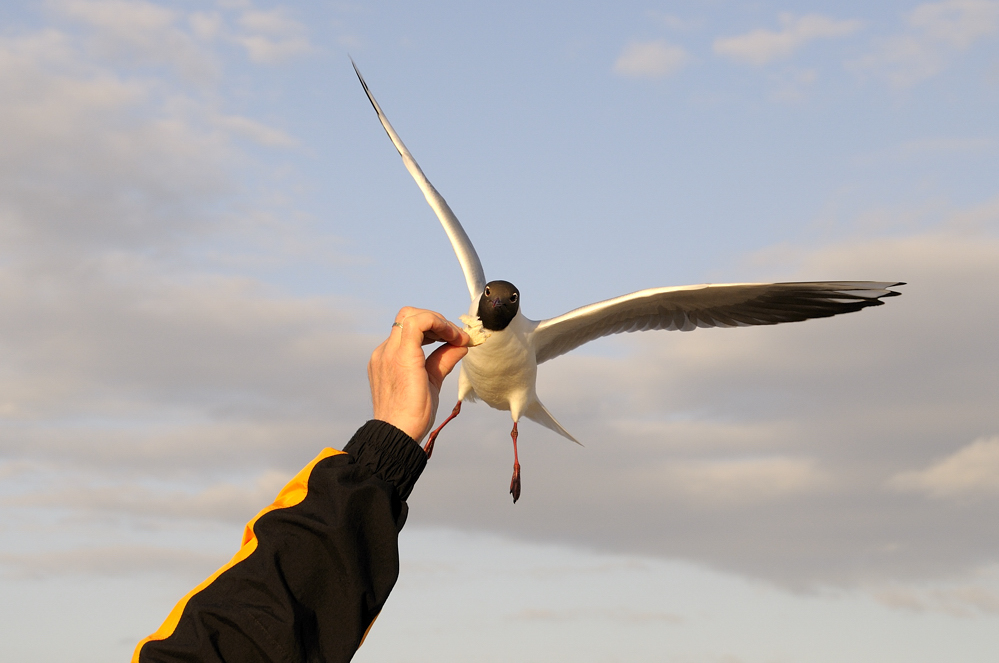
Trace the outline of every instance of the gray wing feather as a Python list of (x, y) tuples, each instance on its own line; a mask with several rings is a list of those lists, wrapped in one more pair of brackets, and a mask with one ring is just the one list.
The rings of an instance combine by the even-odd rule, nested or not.
[(690, 331), (697, 328), (766, 325), (832, 316), (882, 304), (881, 299), (902, 294), (887, 288), (905, 284), (898, 282), (847, 281), (843, 282), (818, 282), (698, 285), (647, 289), (573, 310), (563, 315), (540, 322), (531, 337), (539, 364), (597, 338), (618, 333), (653, 330), (671, 330)]
[(426, 177), (419, 166), (397, 134), (380, 108), (355, 64), (351, 59), (356, 74), (383, 127), (402, 158), (405, 166), (424, 194), (425, 198), (438, 217), (446, 232), (462, 269), (472, 301), (478, 300), (486, 284), (484, 273), (480, 261), (472, 244), (458, 220), (444, 199), (436, 190)]

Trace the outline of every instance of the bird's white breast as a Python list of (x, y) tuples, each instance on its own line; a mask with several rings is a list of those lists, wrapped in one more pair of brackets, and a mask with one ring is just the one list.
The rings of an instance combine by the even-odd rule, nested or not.
[(510, 411), (516, 421), (528, 405), (536, 399), (535, 385), (537, 372), (535, 354), (529, 343), (529, 334), (537, 324), (518, 313), (505, 330), (493, 332), (483, 344), (470, 348), (462, 363), (459, 385), (459, 398), (464, 398), (471, 392), (493, 408)]

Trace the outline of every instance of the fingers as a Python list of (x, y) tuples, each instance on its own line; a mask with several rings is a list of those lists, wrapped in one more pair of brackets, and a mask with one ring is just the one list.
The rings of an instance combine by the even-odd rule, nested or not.
[[(438, 313), (428, 310), (406, 307), (399, 311), (387, 339), (373, 351), (368, 367), (368, 375), (371, 388), (374, 417), (391, 424), (410, 435), (415, 440), (420, 440), (430, 429), (438, 404), (439, 390), (444, 379), (467, 352), (471, 339), (465, 332)], [(422, 346), (434, 342), (444, 342), (426, 358)]]
[(424, 345), (434, 342), (443, 342), (453, 346), (467, 346), (472, 342), (467, 333), (440, 314), (429, 310), (405, 307), (397, 314), (392, 331), (392, 336), (399, 332), (400, 340), (410, 344), (415, 343)]
[(444, 380), (457, 364), (468, 353), (468, 348), (445, 344), (438, 348), (426, 358), (425, 367), (431, 384), (439, 391)]

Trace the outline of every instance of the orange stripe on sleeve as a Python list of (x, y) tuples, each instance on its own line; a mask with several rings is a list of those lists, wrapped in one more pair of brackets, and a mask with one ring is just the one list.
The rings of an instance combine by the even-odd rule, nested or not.
[(272, 504), (262, 510), (245, 526), (241, 547), (231, 560), (212, 575), (193, 589), (176, 604), (166, 619), (156, 632), (139, 642), (133, 653), (132, 663), (138, 663), (141, 649), (147, 642), (166, 639), (174, 632), (186, 606), (191, 598), (209, 586), (223, 573), (251, 555), (257, 547), (257, 541), (253, 528), (255, 523), (266, 513), (279, 509), (291, 507), (301, 503), (306, 497), (308, 490), (308, 481), (315, 466), (324, 459), (344, 453), (343, 451), (326, 448), (314, 459), (289, 481), (279, 493)]

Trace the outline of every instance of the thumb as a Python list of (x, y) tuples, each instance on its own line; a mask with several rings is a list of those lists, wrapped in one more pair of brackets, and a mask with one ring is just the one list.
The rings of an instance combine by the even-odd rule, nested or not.
[(464, 347), (445, 344), (438, 348), (426, 358), (425, 366), (430, 382), (439, 391), (444, 379), (467, 353), (468, 349)]

